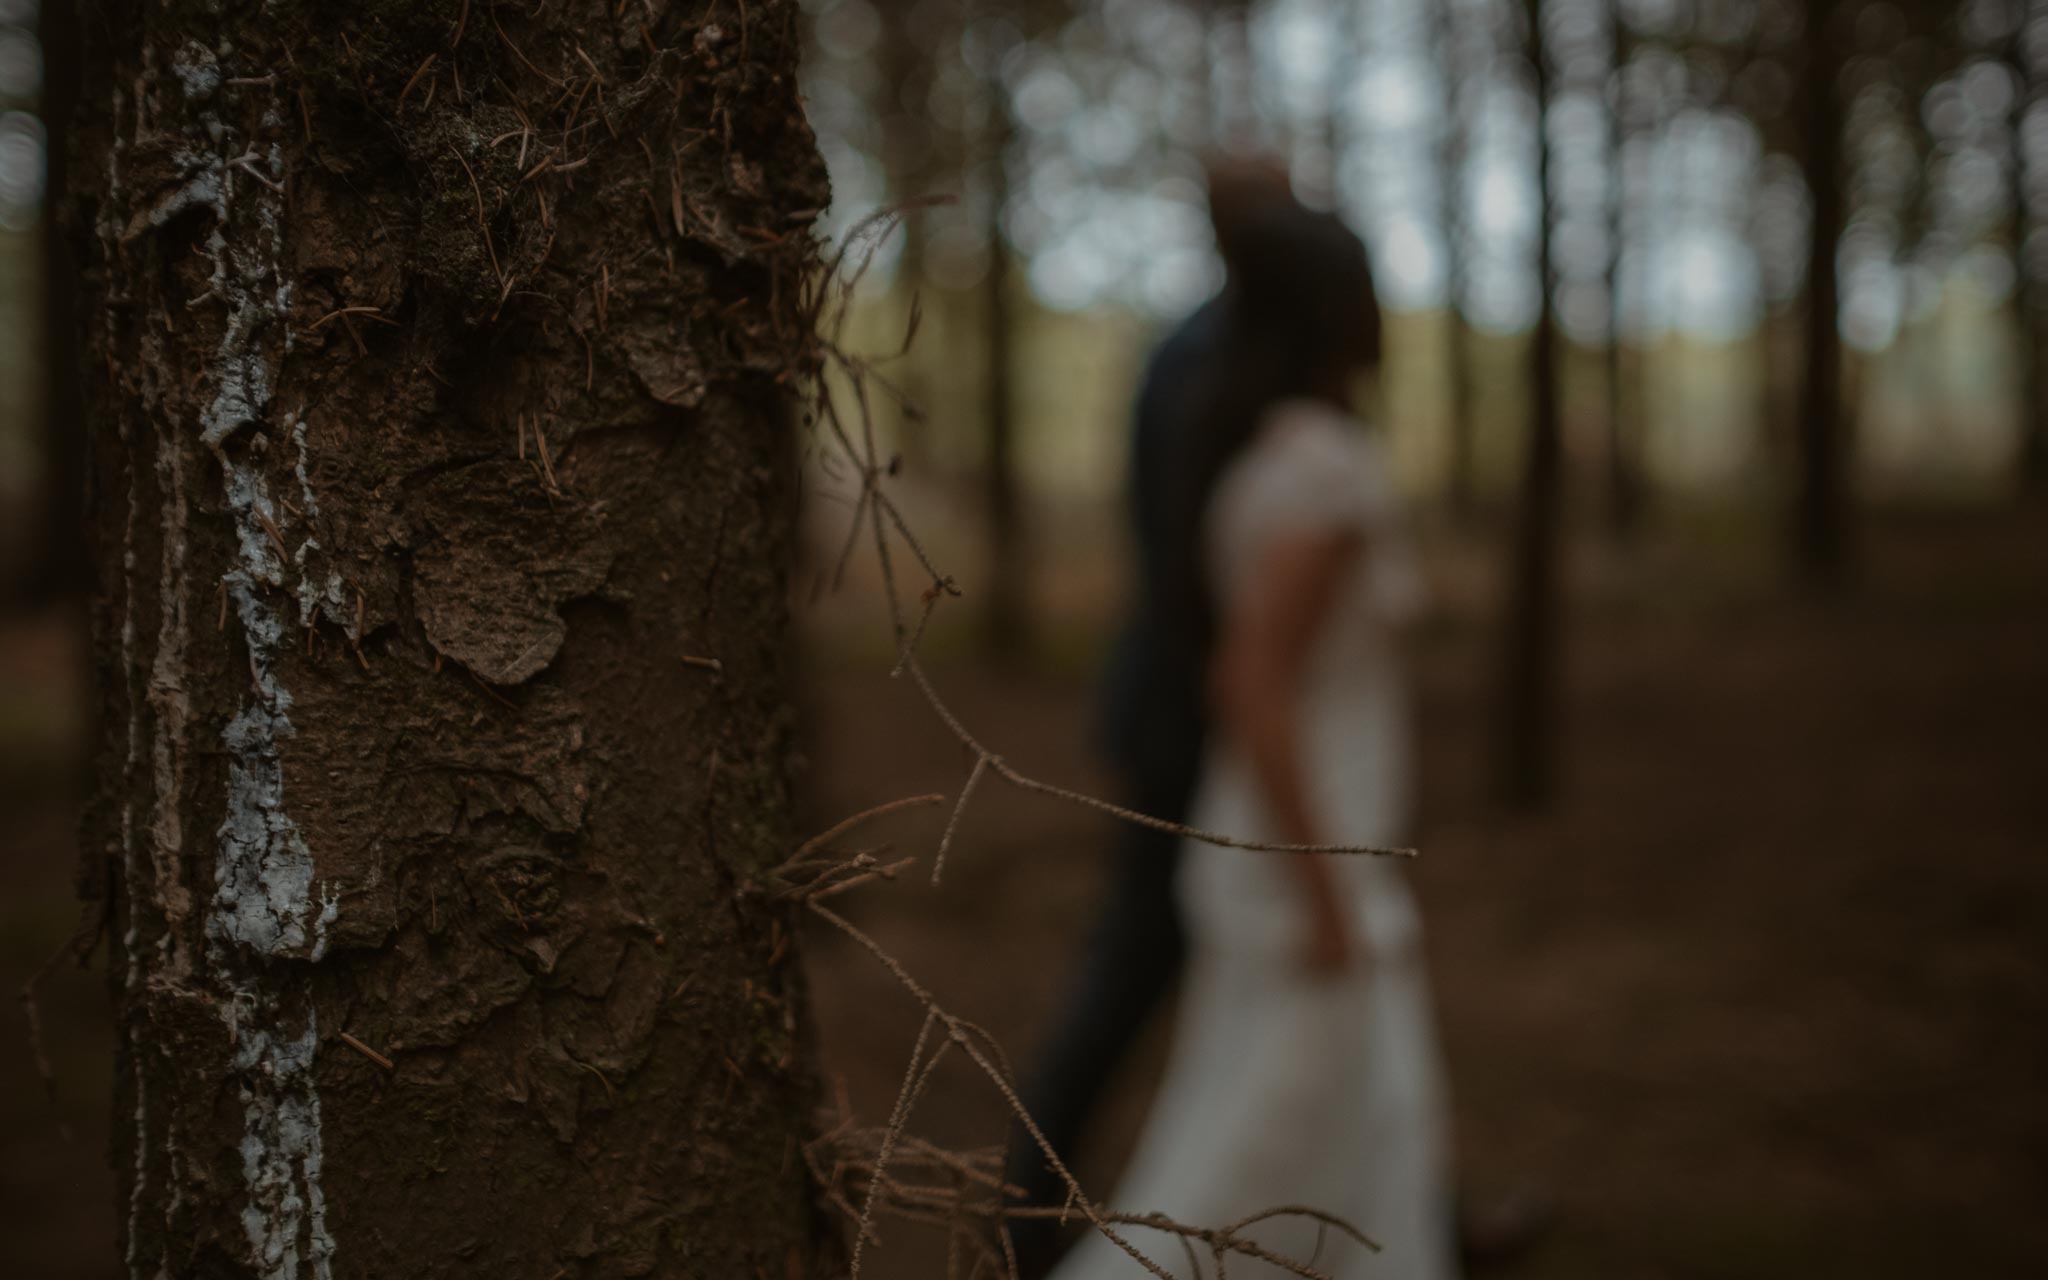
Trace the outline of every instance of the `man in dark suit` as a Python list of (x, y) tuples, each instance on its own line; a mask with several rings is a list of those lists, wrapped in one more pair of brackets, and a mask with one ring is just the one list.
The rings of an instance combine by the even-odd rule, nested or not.
[[(1174, 328), (1148, 360), (1134, 407), (1128, 500), (1137, 571), (1132, 610), (1106, 666), (1097, 709), (1099, 743), (1124, 778), (1124, 803), (1156, 818), (1185, 823), (1198, 785), (1208, 721), (1204, 686), (1209, 655), (1203, 629), (1187, 616), (1185, 556), (1194, 422), (1210, 402), (1211, 374), (1225, 366), (1234, 341), (1230, 285)], [(1181, 839), (1169, 833), (1125, 823), (1119, 828), (1105, 897), (1023, 1094), (1025, 1107), (1063, 1161), (1070, 1161), (1107, 1082), (1182, 970), (1186, 945), (1173, 886)], [(1258, 229), (1275, 203), (1295, 203), (1283, 167), (1261, 159), (1232, 158), (1208, 166), (1210, 216), (1226, 271), (1259, 253)], [(1456, 1207), (1462, 1265), (1471, 1271), (1517, 1258), (1546, 1231), (1554, 1215), (1548, 1196), (1533, 1187), (1475, 1204), (1461, 1193)], [(1007, 1181), (1023, 1193), (1017, 1204), (1058, 1207), (1066, 1202), (1066, 1190), (1022, 1128), (1013, 1126)], [(1061, 1239), (1053, 1221), (1028, 1219), (1010, 1225), (1025, 1280), (1041, 1275), (1059, 1259)]]
[[(1107, 664), (1097, 710), (1100, 743), (1125, 780), (1124, 804), (1154, 817), (1184, 823), (1199, 779), (1207, 722), (1203, 686), (1208, 657), (1195, 630), (1175, 619), (1167, 583), (1175, 535), (1174, 488), (1188, 461), (1182, 456), (1186, 425), (1202, 405), (1207, 372), (1217, 367), (1229, 336), (1228, 285), (1172, 331), (1148, 360), (1135, 403), (1127, 498), (1137, 561), (1132, 610)], [(1077, 968), (1023, 1095), (1027, 1109), (1063, 1161), (1070, 1159), (1108, 1079), (1179, 974), (1186, 948), (1173, 887), (1180, 838), (1169, 833), (1127, 824), (1119, 829), (1106, 893)], [(1209, 165), (1210, 213), (1227, 273), (1238, 227), (1249, 212), (1270, 201), (1292, 201), (1284, 171), (1269, 163), (1239, 159)], [(1014, 1133), (1008, 1180), (1024, 1191), (1024, 1203), (1058, 1206), (1066, 1191), (1027, 1135)], [(1058, 1257), (1059, 1237), (1052, 1223), (1032, 1222), (1011, 1225), (1025, 1277), (1046, 1270)]]

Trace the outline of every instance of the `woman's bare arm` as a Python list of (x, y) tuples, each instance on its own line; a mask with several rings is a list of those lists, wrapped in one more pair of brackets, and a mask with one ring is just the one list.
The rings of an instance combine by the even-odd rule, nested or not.
[[(1211, 674), (1213, 702), (1225, 727), (1244, 750), (1283, 841), (1316, 844), (1325, 839), (1309, 798), (1303, 759), (1304, 744), (1298, 704), (1305, 671), (1345, 578), (1364, 546), (1357, 531), (1335, 531), (1278, 538), (1260, 552), (1247, 598), (1226, 616)], [(1308, 928), (1306, 963), (1318, 972), (1333, 972), (1344, 967), (1350, 951), (1349, 924), (1338, 899), (1330, 866), (1320, 857), (1288, 856), (1285, 864), (1302, 892)]]

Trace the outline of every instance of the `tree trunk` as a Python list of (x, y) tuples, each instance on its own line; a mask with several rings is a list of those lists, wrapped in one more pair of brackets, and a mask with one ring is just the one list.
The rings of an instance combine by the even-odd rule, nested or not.
[(1839, 88), (1840, 35), (1836, 0), (1816, 0), (1809, 12), (1805, 35), (1804, 109), (1807, 179), (1812, 198), (1805, 325), (1805, 357), (1799, 399), (1799, 449), (1801, 464), (1796, 530), (1797, 554), (1802, 573), (1811, 584), (1824, 585), (1840, 579), (1846, 557), (1844, 473), (1845, 429), (1841, 392), (1842, 358), (1839, 330), (1838, 247), (1845, 216), (1845, 196), (1841, 172), (1842, 115)]
[(1510, 602), (1505, 633), (1496, 787), (1500, 800), (1511, 809), (1532, 810), (1548, 802), (1554, 787), (1558, 596), (1559, 491), (1561, 480), (1561, 435), (1549, 186), (1550, 160), (1546, 123), (1551, 79), (1543, 27), (1542, 0), (1525, 0), (1529, 55), (1533, 65), (1539, 135), (1537, 185), (1539, 201), (1538, 269), (1542, 300), (1530, 350), (1531, 412), (1509, 579)]
[(2033, 2), (2022, 7), (2023, 18), (2010, 40), (2009, 61), (2020, 88), (2009, 130), (2012, 165), (2010, 223), (2015, 272), (2014, 311), (2018, 343), (2021, 439), (2020, 478), (2023, 491), (2035, 495), (2048, 495), (2048, 379), (2042, 374), (2042, 291), (2027, 252), (2027, 238), (2037, 225), (2033, 207), (2033, 186), (2041, 180), (2023, 136), (2026, 113), (2039, 101), (2039, 86), (2027, 48), (2027, 29), (2041, 5)]
[(1369, 62), (1370, 40), (1365, 24), (1365, 16), (1356, 5), (1342, 5), (1331, 18), (1332, 65), (1324, 83), (1323, 132), (1318, 142), (1317, 162), (1304, 174), (1298, 161), (1293, 167), (1306, 180), (1303, 193), (1334, 211), (1343, 209), (1344, 160), (1353, 148), (1358, 132), (1353, 125), (1351, 93)]
[(987, 106), (989, 125), (986, 241), (988, 253), (984, 314), (986, 450), (984, 476), (990, 567), (984, 623), (988, 650), (1000, 657), (1014, 657), (1029, 648), (1029, 558), (1026, 550), (1016, 453), (1014, 374), (1015, 344), (1010, 255), (1002, 218), (1010, 193), (1008, 166), (1012, 128), (1006, 91), (991, 67)]
[[(880, 116), (892, 203), (901, 204), (899, 250), (896, 277), (908, 316), (925, 285), (928, 221), (925, 208), (916, 202), (935, 194), (934, 134), (929, 105), (933, 41), (918, 25), (919, 10), (913, 5), (901, 4), (886, 8), (880, 47), (881, 66), (888, 90)], [(896, 415), (899, 449), (905, 461), (920, 472), (931, 461), (925, 413), (930, 407), (926, 383), (913, 350), (897, 368), (894, 381), (914, 409), (900, 408)]]
[(1255, 104), (1254, 71), (1249, 31), (1249, 0), (1211, 0), (1208, 16), (1208, 100), (1211, 113), (1213, 142), (1223, 150), (1243, 150), (1269, 138), (1262, 137), (1262, 124)]
[(94, 580), (83, 533), (83, 501), (89, 464), (85, 445), (84, 414), (77, 377), (76, 280), (59, 232), (62, 202), (68, 181), (68, 157), (61, 142), (76, 106), (79, 14), (75, 5), (46, 0), (38, 14), (38, 36), (46, 69), (38, 108), (46, 130), (44, 220), (39, 232), (42, 250), (42, 322), (31, 336), (36, 345), (31, 362), (41, 372), (40, 427), (44, 472), (38, 526), (27, 566), (8, 563), (7, 570), (26, 569), (10, 604), (40, 605), (59, 600), (79, 609)]
[(1608, 0), (1608, 20), (1612, 31), (1611, 70), (1605, 99), (1609, 113), (1610, 162), (1608, 172), (1609, 255), (1605, 272), (1609, 309), (1604, 376), (1608, 426), (1607, 475), (1609, 529), (1618, 540), (1631, 541), (1640, 530), (1644, 493), (1640, 448), (1640, 424), (1630, 423), (1625, 378), (1625, 354), (1621, 329), (1624, 288), (1622, 265), (1628, 214), (1623, 166), (1630, 114), (1625, 100), (1623, 74), (1629, 53), (1628, 30), (1621, 5)]
[(1448, 493), (1451, 510), (1459, 519), (1470, 520), (1476, 508), (1475, 415), (1471, 335), (1463, 311), (1467, 228), (1465, 219), (1466, 119), (1462, 100), (1464, 76), (1472, 69), (1465, 66), (1458, 22), (1470, 17), (1456, 13), (1450, 3), (1432, 6), (1435, 42), (1446, 83), (1446, 115), (1439, 137), (1438, 160), (1441, 186), (1439, 194), (1446, 256), (1446, 403), (1449, 436)]
[(106, 726), (87, 847), (106, 870), (118, 1041), (115, 1154), (126, 1265), (135, 1277), (793, 1275), (817, 1239), (802, 1158), (810, 1085), (787, 913), (760, 890), (789, 838), (783, 640), (794, 477), (782, 388), (813, 360), (799, 301), (824, 174), (795, 97), (794, 5), (500, 8), (454, 0), (356, 6), (124, 1), (92, 13), (75, 155), (96, 484), (90, 512), (103, 579), (95, 636)]

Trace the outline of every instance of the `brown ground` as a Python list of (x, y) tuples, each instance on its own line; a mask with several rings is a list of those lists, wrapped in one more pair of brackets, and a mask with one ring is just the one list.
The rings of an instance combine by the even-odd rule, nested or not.
[[(1894, 518), (1872, 542), (1864, 584), (1832, 605), (1796, 601), (1725, 565), (1744, 558), (1715, 543), (1715, 560), (1580, 566), (1586, 586), (1569, 640), (1567, 796), (1549, 819), (1507, 822), (1482, 817), (1487, 634), (1464, 608), (1425, 639), (1425, 855), (1417, 866), (1457, 1101), (1465, 1183), (1480, 1190), (1536, 1181), (1563, 1206), (1556, 1234), (1512, 1275), (1532, 1277), (2031, 1276), (2048, 1263), (2048, 523), (2001, 518)], [(913, 882), (854, 894), (845, 905), (958, 1010), (1026, 1052), (1086, 914), (1106, 827), (1092, 817), (990, 786), (967, 819), (941, 891)], [(64, 975), (44, 997), (60, 1077), (58, 1113), (80, 1136), (61, 1143), (15, 1035), (0, 1054), (0, 1276), (112, 1275), (110, 1181), (103, 1169), (107, 1028), (97, 975)], [(0, 984), (10, 988), (68, 929), (67, 694), (76, 673), (58, 629), (15, 625), (5, 635), (0, 792), (9, 814), (0, 882)], [(957, 788), (966, 762), (875, 661), (822, 656), (811, 664), (812, 810), (818, 824), (896, 794)], [(885, 1116), (919, 1016), (869, 958), (823, 935), (810, 948), (829, 1066), (865, 1118)], [(996, 677), (954, 662), (939, 672), (964, 715), (1018, 765), (1054, 780), (1100, 786), (1077, 747), (1086, 683), (1081, 674)], [(1000, 1134), (997, 1102), (973, 1077), (947, 1069), (919, 1114), (920, 1131), (952, 1144), (981, 1144)], [(1103, 1187), (1134, 1128), (1161, 1043), (1156, 1028), (1083, 1167)], [(930, 1275), (928, 1242), (898, 1228), (878, 1258), (890, 1275)], [(891, 828), (909, 852), (927, 852), (942, 818), (927, 814)]]
[[(1465, 1184), (1480, 1191), (1536, 1182), (1562, 1205), (1555, 1236), (1511, 1274), (1530, 1277), (2005, 1276), (2048, 1274), (2048, 897), (2048, 540), (2041, 525), (1919, 518), (1883, 532), (1861, 591), (1826, 608), (1743, 583), (1741, 547), (1717, 550), (1720, 583), (1701, 589), (1700, 564), (1581, 565), (1588, 591), (1569, 640), (1567, 796), (1549, 820), (1508, 822), (1483, 817), (1488, 632), (1454, 621), (1427, 637), (1423, 664), (1426, 786), (1419, 881), (1457, 1104)], [(877, 891), (861, 904), (863, 920), (957, 1011), (1028, 1051), (1087, 910), (1105, 824), (1047, 802), (994, 788), (981, 794), (938, 893), (916, 883)], [(868, 663), (814, 682), (819, 820), (900, 792), (955, 789), (966, 763), (896, 687)], [(829, 937), (811, 950), (830, 1061), (865, 1117), (886, 1116), (919, 1015), (867, 957)], [(1083, 690), (1074, 679), (997, 679), (954, 670), (947, 681), (968, 721), (1025, 770), (1096, 786), (1076, 757)], [(987, 1087), (958, 1071), (941, 1078), (920, 1115), (928, 1135), (964, 1145), (997, 1140), (1002, 1118)], [(1162, 1052), (1157, 1031), (1084, 1162), (1091, 1186), (1109, 1188)], [(899, 1228), (894, 1275), (937, 1275), (928, 1243)], [(906, 831), (909, 849), (928, 850), (937, 818)]]

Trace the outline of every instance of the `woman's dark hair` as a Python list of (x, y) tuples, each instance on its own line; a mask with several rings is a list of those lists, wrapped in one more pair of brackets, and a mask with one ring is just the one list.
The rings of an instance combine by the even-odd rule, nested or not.
[(1179, 464), (1167, 487), (1172, 525), (1163, 583), (1168, 625), (1184, 629), (1206, 664), (1216, 627), (1206, 553), (1207, 508), (1224, 471), (1251, 441), (1274, 404), (1297, 398), (1341, 404), (1353, 376), (1380, 363), (1380, 322), (1367, 254), (1359, 238), (1338, 218), (1288, 201), (1275, 201), (1241, 219), (1227, 245), (1221, 352), (1194, 391), (1197, 409), (1185, 419), (1189, 436), (1173, 454)]

